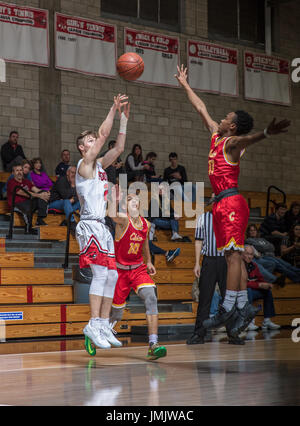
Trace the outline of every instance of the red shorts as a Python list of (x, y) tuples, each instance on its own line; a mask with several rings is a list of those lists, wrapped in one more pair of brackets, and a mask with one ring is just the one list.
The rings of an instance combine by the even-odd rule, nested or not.
[(125, 307), (127, 298), (132, 288), (137, 294), (140, 288), (147, 287), (155, 287), (155, 284), (147, 272), (147, 268), (145, 264), (143, 264), (135, 269), (129, 270), (125, 270), (117, 268), (118, 274), (118, 279), (116, 284), (112, 306), (116, 308), (121, 308)]
[(213, 205), (213, 224), (217, 247), (218, 251), (231, 250), (229, 249), (244, 250), (244, 239), (249, 217), (249, 208), (246, 201), (242, 195), (238, 194), (223, 199), (219, 202)]

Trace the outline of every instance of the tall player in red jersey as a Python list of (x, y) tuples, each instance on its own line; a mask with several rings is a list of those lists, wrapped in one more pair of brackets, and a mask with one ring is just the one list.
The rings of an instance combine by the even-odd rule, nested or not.
[(203, 323), (205, 328), (216, 328), (232, 321), (232, 316), (238, 312), (237, 319), (232, 326), (232, 334), (237, 335), (246, 327), (256, 314), (257, 310), (249, 304), (247, 294), (247, 272), (240, 253), (244, 250), (244, 238), (249, 216), (249, 211), (246, 201), (238, 192), (238, 183), (240, 158), (245, 148), (270, 136), (285, 132), (290, 123), (287, 119), (276, 123), (275, 117), (263, 131), (248, 135), (253, 127), (253, 118), (244, 111), (229, 112), (225, 118), (219, 124), (210, 117), (205, 104), (190, 87), (187, 81), (187, 69), (182, 65), (175, 76), (180, 84), (185, 90), (189, 100), (202, 119), (205, 126), (211, 134), (211, 144), (208, 161), (208, 173), (213, 190), (216, 196), (213, 208), (213, 223), (218, 250), (225, 251), (228, 269), (227, 276), (227, 291), (217, 314)]
[[(123, 312), (126, 305), (126, 300), (132, 288), (143, 301), (146, 309), (146, 315), (148, 327), (149, 341), (149, 346), (147, 358), (153, 360), (161, 357), (166, 356), (166, 348), (158, 344), (158, 315), (157, 300), (155, 292), (155, 284), (149, 275), (155, 275), (156, 271), (154, 266), (151, 261), (148, 236), (149, 228), (150, 224), (139, 213), (139, 206), (140, 202), (138, 196), (130, 193), (127, 198), (127, 214), (121, 212), (117, 213), (114, 210), (121, 196), (116, 185), (112, 190), (112, 198), (113, 202), (109, 205), (108, 214), (116, 223), (115, 236), (115, 254), (118, 273), (118, 279), (115, 289), (110, 319), (111, 326), (122, 319)], [(144, 263), (143, 255), (145, 259)]]

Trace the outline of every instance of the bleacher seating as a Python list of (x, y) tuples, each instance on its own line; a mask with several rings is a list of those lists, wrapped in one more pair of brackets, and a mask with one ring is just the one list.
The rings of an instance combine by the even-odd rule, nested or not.
[[(67, 228), (59, 225), (64, 218), (63, 214), (48, 215), (45, 220), (48, 226), (40, 227), (39, 236), (21, 240), (18, 233), (9, 241), (5, 239), (6, 232), (2, 232), (0, 240), (0, 312), (22, 312), (23, 320), (6, 320), (6, 339), (81, 335), (83, 327), (89, 319), (89, 304), (75, 304), (72, 283), (72, 266), (77, 263), (78, 244), (72, 235), (70, 239), (70, 253), (74, 258), (67, 271), (62, 268), (67, 232)], [(193, 324), (195, 320), (197, 305), (191, 298), (191, 289), (194, 278), (193, 272), (194, 260), (194, 229), (185, 228), (185, 218), (180, 218), (180, 233), (190, 237), (191, 243), (170, 242), (170, 232), (158, 230), (156, 234), (158, 240), (156, 244), (165, 249), (181, 248), (181, 253), (172, 264), (167, 264), (164, 256), (155, 256), (156, 273), (155, 279), (159, 304), (161, 308), (159, 316), (160, 324)], [(276, 323), (283, 325), (291, 325), (292, 319), (300, 316), (300, 284), (288, 283), (285, 288), (274, 287), (273, 293), (277, 315)], [(129, 302), (122, 321), (117, 326), (118, 333), (131, 333), (131, 326), (146, 325), (145, 312), (136, 312)], [(266, 206), (266, 194), (252, 191), (242, 192), (250, 207), (260, 209), (263, 216)], [(10, 214), (5, 200), (0, 202), (0, 216), (8, 228)], [(47, 256), (59, 256), (55, 267), (47, 267), (47, 261), (38, 259), (43, 253)], [(16, 227), (23, 226), (22, 218), (15, 213), (14, 223)], [(288, 204), (295, 200), (299, 200), (300, 196), (289, 194), (286, 199)], [(205, 197), (209, 197), (211, 192), (210, 188), (205, 188)], [(0, 181), (5, 181), (6, 174), (0, 172)], [(259, 314), (256, 323), (260, 325), (263, 317)], [(280, 195), (272, 194), (272, 199), (280, 199)], [(255, 217), (250, 219), (255, 222)]]

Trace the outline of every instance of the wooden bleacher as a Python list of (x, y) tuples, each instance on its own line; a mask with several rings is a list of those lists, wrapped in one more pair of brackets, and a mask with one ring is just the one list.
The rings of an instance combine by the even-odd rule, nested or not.
[[(82, 328), (90, 318), (89, 304), (75, 304), (72, 284), (65, 284), (65, 273), (61, 266), (57, 268), (39, 268), (35, 265), (34, 252), (18, 252), (6, 251), (6, 238), (0, 238), (0, 313), (9, 312), (23, 312), (23, 320), (6, 320), (6, 339), (82, 335)], [(167, 264), (163, 256), (155, 256), (157, 293), (159, 303), (180, 303), (186, 308), (181, 311), (159, 313), (160, 324), (193, 324), (196, 316), (197, 304), (191, 300), (191, 289), (194, 278), (193, 272), (194, 260), (194, 229), (185, 228), (185, 218), (180, 218), (180, 233), (189, 236), (192, 242), (188, 243), (169, 242), (170, 232), (159, 230), (156, 234), (158, 240), (156, 244), (165, 249), (181, 248), (181, 253), (172, 264)], [(276, 322), (282, 325), (291, 325), (292, 319), (300, 316), (300, 284), (288, 283), (284, 289), (274, 286), (273, 292), (276, 314)], [(40, 227), (40, 240), (61, 242), (62, 246), (66, 240), (67, 228), (59, 226), (65, 215), (49, 215), (45, 220), (48, 226)], [(145, 314), (133, 312), (130, 307), (125, 310), (123, 319), (117, 326), (117, 332), (122, 333), (130, 333), (132, 326), (141, 325), (146, 325)], [(263, 216), (265, 210), (266, 194), (248, 191), (242, 193), (251, 208), (259, 207)], [(0, 201), (0, 214), (9, 218), (10, 214), (6, 201)], [(78, 254), (78, 243), (71, 235), (70, 244), (70, 254)], [(24, 226), (21, 217), (15, 213), (14, 222), (15, 226)], [(287, 195), (287, 203), (300, 199), (300, 195)], [(280, 194), (272, 194), (272, 199), (280, 201)], [(205, 192), (206, 197), (210, 196), (211, 190), (206, 187)], [(259, 314), (256, 323), (260, 325), (263, 317)], [(5, 178), (4, 174), (0, 172), (0, 181)]]

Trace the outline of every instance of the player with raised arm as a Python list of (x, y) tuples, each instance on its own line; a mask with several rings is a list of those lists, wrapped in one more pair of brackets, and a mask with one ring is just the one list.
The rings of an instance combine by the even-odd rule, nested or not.
[[(130, 105), (127, 100), (127, 95), (119, 95), (114, 98), (114, 102), (106, 118), (100, 127), (97, 133), (90, 131), (83, 132), (77, 139), (77, 147), (82, 157), (77, 166), (76, 177), (76, 188), (81, 207), (80, 220), (76, 228), (76, 236), (80, 249), (79, 260), (80, 268), (90, 266), (93, 275), (89, 292), (91, 319), (84, 329), (86, 350), (93, 356), (97, 352), (93, 345), (105, 349), (113, 346), (122, 346), (121, 342), (116, 339), (109, 323), (109, 318), (114, 291), (118, 276), (116, 268), (113, 239), (105, 223), (108, 188), (108, 182), (105, 169), (117, 159), (124, 150), (126, 135), (127, 122), (129, 117)], [(115, 115), (118, 110), (120, 117), (120, 127), (115, 146), (102, 157), (98, 159), (99, 153), (110, 133)]]
[(117, 186), (112, 188), (112, 203), (109, 203), (108, 215), (116, 222), (115, 247), (116, 262), (118, 271), (118, 279), (115, 290), (112, 306), (110, 322), (112, 327), (122, 319), (123, 312), (126, 305), (126, 300), (132, 288), (144, 302), (148, 327), (149, 345), (147, 356), (148, 360), (154, 360), (166, 356), (166, 347), (158, 345), (158, 315), (157, 300), (155, 292), (155, 284), (149, 275), (156, 275), (155, 268), (151, 261), (148, 236), (150, 224), (144, 217), (140, 216), (139, 211), (140, 200), (136, 194), (129, 194), (127, 197), (127, 213), (117, 212), (116, 207), (121, 197)]
[(237, 335), (244, 330), (260, 309), (249, 304), (247, 294), (247, 272), (240, 253), (244, 250), (244, 236), (249, 216), (249, 209), (246, 201), (238, 191), (238, 180), (240, 169), (240, 158), (246, 148), (251, 145), (271, 136), (287, 131), (286, 129), (291, 123), (285, 119), (276, 123), (275, 117), (263, 131), (248, 135), (253, 127), (253, 119), (247, 112), (239, 110), (234, 112), (229, 112), (219, 124), (210, 117), (205, 104), (190, 87), (187, 81), (187, 69), (182, 65), (175, 76), (187, 95), (189, 100), (200, 116), (205, 126), (211, 134), (211, 143), (208, 161), (208, 174), (215, 196), (213, 208), (213, 223), (218, 250), (225, 251), (227, 266), (227, 288), (224, 300), (220, 306), (217, 314), (203, 323), (204, 328), (217, 328), (229, 322), (237, 307), (238, 317), (232, 327), (232, 334)]

